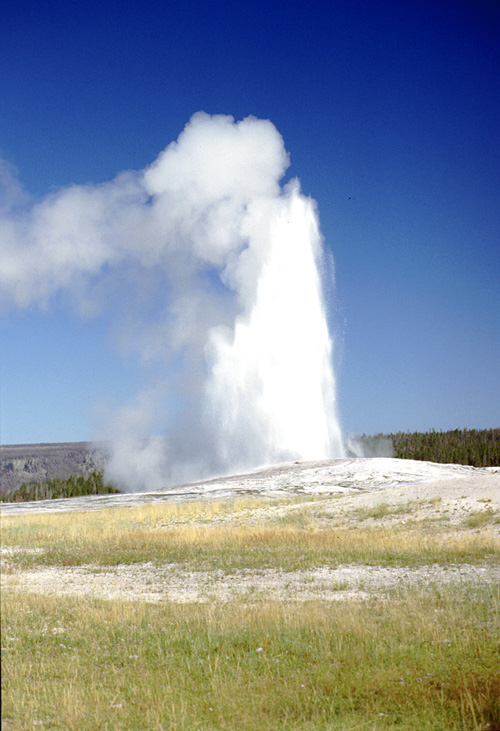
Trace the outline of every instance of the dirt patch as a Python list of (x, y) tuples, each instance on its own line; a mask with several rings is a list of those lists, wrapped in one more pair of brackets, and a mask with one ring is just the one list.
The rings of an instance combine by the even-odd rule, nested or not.
[(238, 599), (250, 600), (275, 599), (282, 601), (304, 601), (315, 600), (332, 601), (388, 595), (400, 588), (416, 587), (427, 588), (434, 586), (444, 589), (451, 584), (485, 585), (500, 582), (500, 567), (483, 567), (471, 565), (440, 566), (436, 565), (416, 568), (380, 567), (357, 565), (341, 565), (334, 568), (324, 567), (290, 572), (273, 569), (259, 570), (241, 570), (230, 574), (220, 571), (187, 571), (174, 565), (159, 567), (149, 563), (111, 567), (84, 566), (72, 568), (47, 567), (3, 575), (3, 588), (17, 588), (28, 592), (49, 595), (65, 595), (151, 602), (229, 602)]

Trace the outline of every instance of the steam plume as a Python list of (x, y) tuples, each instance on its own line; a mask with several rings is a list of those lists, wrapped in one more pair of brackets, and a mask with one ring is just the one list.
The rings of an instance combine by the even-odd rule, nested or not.
[[(27, 198), (5, 167), (0, 168), (0, 184), (3, 188), (0, 278), (1, 303), (6, 307), (48, 306), (56, 293), (64, 292), (82, 314), (96, 314), (110, 306), (119, 313), (122, 346), (137, 355), (144, 367), (145, 385), (132, 402), (100, 415), (98, 436), (113, 440), (108, 474), (129, 489), (152, 489), (166, 483), (294, 459), (320, 459), (344, 454), (337, 419), (331, 345), (324, 314), (319, 269), (323, 250), (315, 203), (302, 195), (296, 179), (282, 189), (279, 183), (290, 163), (281, 137), (271, 122), (249, 117), (238, 123), (228, 116), (197, 113), (181, 133), (144, 171), (120, 173), (113, 181), (99, 185), (73, 185), (34, 201)], [(167, 438), (158, 438), (164, 428)]]

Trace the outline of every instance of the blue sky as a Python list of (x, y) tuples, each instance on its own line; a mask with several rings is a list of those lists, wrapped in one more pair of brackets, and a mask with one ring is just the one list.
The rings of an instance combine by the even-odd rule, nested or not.
[[(292, 162), (285, 178), (299, 177), (303, 192), (317, 200), (325, 244), (335, 257), (336, 285), (328, 300), (334, 340), (340, 416), (344, 430), (356, 433), (499, 426), (500, 406), (500, 139), (500, 12), (495, 2), (426, 2), (226, 2), (199, 3), (141, 2), (31, 3), (20, 0), (0, 9), (0, 155), (28, 194), (38, 199), (72, 184), (104, 183), (123, 170), (143, 170), (182, 130), (195, 111), (271, 120), (283, 137)], [(0, 324), (1, 411), (0, 440), (3, 444), (86, 440), (93, 436), (92, 413), (104, 398), (120, 404), (138, 391), (144, 378), (135, 355), (120, 348), (110, 312), (83, 318), (58, 294), (45, 306), (6, 309)]]

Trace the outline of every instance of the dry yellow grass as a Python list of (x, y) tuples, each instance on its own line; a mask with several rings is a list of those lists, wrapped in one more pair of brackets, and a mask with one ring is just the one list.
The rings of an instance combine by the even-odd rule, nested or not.
[(149, 561), (184, 563), (191, 565), (215, 566), (228, 570), (249, 566), (254, 568), (280, 564), (284, 568), (301, 568), (338, 562), (358, 562), (409, 565), (424, 562), (499, 561), (500, 537), (497, 525), (486, 525), (480, 530), (458, 530), (442, 524), (440, 529), (389, 523), (366, 527), (364, 520), (325, 523), (323, 511), (317, 509), (319, 501), (313, 503), (287, 502), (243, 501), (230, 504), (208, 503), (166, 504), (97, 512), (22, 515), (2, 518), (2, 542), (4, 546), (21, 546), (28, 549), (44, 549), (44, 553), (23, 553), (16, 560), (24, 564), (59, 563), (79, 565), (86, 563), (109, 564)]

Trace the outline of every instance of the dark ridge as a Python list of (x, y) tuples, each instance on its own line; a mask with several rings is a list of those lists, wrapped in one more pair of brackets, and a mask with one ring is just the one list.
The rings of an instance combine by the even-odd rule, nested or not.
[(99, 472), (103, 470), (106, 460), (106, 445), (98, 446), (88, 442), (78, 442), (74, 443), (62, 443), (19, 445), (0, 445), (0, 496), (18, 490), (27, 483), (41, 484), (53, 480), (67, 480), (72, 477), (88, 477), (94, 472)]

